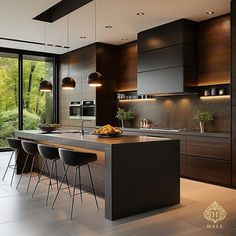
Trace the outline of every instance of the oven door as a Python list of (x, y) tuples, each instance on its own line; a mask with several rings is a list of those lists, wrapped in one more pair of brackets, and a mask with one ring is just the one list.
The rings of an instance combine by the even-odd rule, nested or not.
[(96, 117), (96, 106), (94, 105), (83, 105), (82, 108), (82, 118), (85, 119), (90, 119), (94, 120)]
[(70, 105), (69, 109), (70, 115), (70, 119), (81, 119), (82, 117), (82, 106), (80, 105)]

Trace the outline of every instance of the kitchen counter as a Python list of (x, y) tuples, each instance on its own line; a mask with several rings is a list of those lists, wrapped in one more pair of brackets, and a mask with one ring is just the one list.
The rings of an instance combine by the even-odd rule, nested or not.
[[(93, 135), (83, 135), (76, 133), (69, 133), (67, 132), (46, 134), (38, 130), (34, 131), (16, 131), (15, 133), (17, 138), (37, 141), (39, 143), (47, 143), (58, 147), (81, 148), (86, 150), (104, 152), (104, 159), (99, 161), (104, 163), (104, 167), (101, 171), (105, 171), (105, 219), (114, 220), (140, 213), (165, 207), (181, 203), (180, 202), (180, 141), (167, 138), (140, 136), (123, 136), (115, 138), (99, 138)], [(17, 159), (23, 162), (24, 160), (23, 156)], [(23, 163), (17, 163), (20, 167)]]
[(197, 136), (208, 137), (213, 137), (226, 138), (230, 138), (230, 133), (228, 132), (207, 132), (201, 133), (198, 131), (175, 131), (163, 130), (153, 129), (135, 128), (124, 128), (123, 130), (126, 132), (136, 132), (149, 134), (153, 134), (158, 135), (158, 134), (179, 135)]

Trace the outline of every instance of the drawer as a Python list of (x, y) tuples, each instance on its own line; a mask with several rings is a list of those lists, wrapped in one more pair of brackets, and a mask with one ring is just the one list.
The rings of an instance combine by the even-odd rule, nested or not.
[(185, 156), (186, 168), (186, 177), (192, 178), (197, 180), (209, 182), (217, 184), (228, 185), (232, 184), (231, 183), (231, 161), (216, 160), (197, 157), (189, 156)]
[(186, 136), (184, 154), (189, 155), (202, 157), (219, 159), (226, 160), (231, 160), (231, 150), (230, 139), (228, 138), (222, 138), (208, 137), (190, 136)]

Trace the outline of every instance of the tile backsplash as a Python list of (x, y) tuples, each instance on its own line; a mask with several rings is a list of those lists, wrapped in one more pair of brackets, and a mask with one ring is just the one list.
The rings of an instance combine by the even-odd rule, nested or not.
[(194, 121), (193, 117), (197, 110), (206, 111), (211, 111), (214, 115), (214, 120), (206, 124), (207, 131), (215, 131), (230, 132), (230, 98), (225, 98), (217, 97), (219, 98), (201, 99), (199, 97), (189, 96), (178, 96), (174, 97), (162, 97), (152, 101), (134, 101), (120, 102), (119, 107), (132, 111), (132, 112), (137, 117), (131, 121), (126, 123), (126, 126), (131, 127), (139, 127), (140, 118), (145, 118), (151, 120), (155, 126), (166, 128), (178, 128), (190, 130), (195, 130), (199, 129), (198, 122)]

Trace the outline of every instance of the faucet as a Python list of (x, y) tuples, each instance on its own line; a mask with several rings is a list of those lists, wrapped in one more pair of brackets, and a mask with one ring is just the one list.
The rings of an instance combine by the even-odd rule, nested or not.
[(86, 122), (90, 122), (92, 120), (82, 120), (81, 131), (81, 135), (84, 135), (85, 134), (84, 127), (84, 123)]

